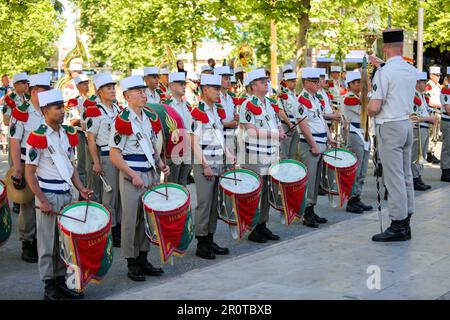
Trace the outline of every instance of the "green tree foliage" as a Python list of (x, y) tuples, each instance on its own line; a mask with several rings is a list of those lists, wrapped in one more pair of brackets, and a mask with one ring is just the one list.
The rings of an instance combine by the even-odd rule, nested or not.
[(0, 0), (0, 72), (10, 74), (25, 71), (33, 73), (43, 71), (48, 63), (48, 59), (56, 49), (54, 43), (62, 32), (63, 28), (61, 16), (62, 7), (60, 1), (40, 0), (29, 1), (21, 0)]

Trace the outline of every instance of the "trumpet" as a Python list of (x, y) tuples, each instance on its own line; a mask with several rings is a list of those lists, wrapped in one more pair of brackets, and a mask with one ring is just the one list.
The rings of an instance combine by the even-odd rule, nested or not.
[(427, 162), (423, 156), (422, 147), (421, 134), (421, 130), (419, 118), (419, 114), (415, 113), (413, 113), (410, 115), (417, 118), (417, 120), (416, 120), (411, 121), (416, 124), (417, 124), (418, 128), (418, 157), (414, 162), (414, 164), (419, 165), (423, 165), (427, 163)]

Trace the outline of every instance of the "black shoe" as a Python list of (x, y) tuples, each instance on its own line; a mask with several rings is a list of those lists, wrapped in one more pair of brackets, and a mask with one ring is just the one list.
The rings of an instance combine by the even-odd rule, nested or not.
[(318, 195), (323, 196), (327, 194), (327, 193), (323, 188), (322, 186), (319, 186)]
[(450, 182), (450, 169), (442, 169), (441, 181), (446, 182)]
[(21, 256), (22, 260), (23, 260), (30, 263), (37, 263), (38, 261), (37, 249), (35, 249), (35, 245), (31, 242), (23, 241), (22, 244), (22, 254)]
[(20, 213), (20, 204), (16, 203), (13, 203), (13, 207), (12, 209), (13, 213), (18, 214)]
[(408, 217), (405, 220), (406, 232), (407, 240), (411, 240), (411, 234), (410, 221), (412, 217), (412, 213), (410, 213), (409, 215), (408, 213)]
[(431, 152), (427, 152), (427, 154), (426, 161), (430, 163), (432, 163), (432, 153)]
[(59, 300), (64, 299), (64, 297), (58, 287), (54, 279), (44, 280), (45, 285), (44, 294), (44, 300)]
[(220, 247), (219, 245), (215, 243), (213, 238), (215, 234), (211, 233), (209, 234), (208, 235), (209, 247), (212, 252), (217, 255), (226, 255), (230, 253), (229, 249), (224, 247)]
[(360, 198), (360, 196), (357, 196), (356, 198), (357, 200), (355, 204), (361, 208), (364, 210), (362, 211), (369, 211), (373, 210), (373, 207), (369, 205), (367, 205), (362, 202)]
[(388, 192), (387, 188), (385, 188), (384, 199), (386, 202), (388, 199)]
[(58, 276), (60, 277), (56, 277), (56, 284), (62, 296), (66, 299), (79, 300), (84, 298), (84, 294), (83, 292), (79, 292), (69, 289), (66, 284), (66, 280), (64, 276)]
[(413, 178), (414, 188), (414, 190), (419, 191), (424, 191), (429, 189), (423, 184), (421, 183), (420, 182), (419, 178)]
[(432, 154), (431, 159), (431, 163), (434, 164), (439, 164), (440, 162), (440, 160), (436, 157), (434, 156), (436, 155)]
[(421, 184), (425, 187), (426, 187), (427, 190), (432, 188), (431, 187), (431, 186), (424, 183), (420, 175), (418, 178), (419, 179), (419, 183)]
[(194, 184), (195, 182), (194, 178), (192, 174), (189, 174), (188, 177), (188, 185), (190, 183)]
[(273, 233), (272, 232), (272, 231), (267, 228), (266, 223), (262, 223), (260, 228), (259, 231), (259, 233), (263, 235), (267, 240), (279, 240), (280, 238), (281, 237)]
[(216, 259), (216, 255), (212, 251), (210, 247), (208, 236), (198, 236), (197, 239), (198, 243), (197, 244), (197, 249), (195, 254), (199, 257), (203, 259), (212, 260)]
[(372, 241), (379, 242), (387, 242), (400, 241), (404, 241), (408, 240), (407, 229), (408, 231), (407, 224), (407, 218), (404, 220), (392, 220), (390, 227), (389, 227), (383, 232), (379, 234), (377, 234), (372, 237)]
[(144, 274), (148, 276), (161, 276), (164, 272), (162, 268), (155, 268), (147, 259), (147, 252), (141, 252), (140, 251), (138, 259), (137, 257), (138, 264)]
[(138, 263), (137, 259), (135, 258), (127, 258), (128, 266), (128, 276), (131, 280), (141, 282), (141, 281), (145, 281), (145, 275)]
[(358, 199), (355, 197), (351, 197), (348, 201), (346, 209), (347, 213), (348, 212), (359, 214), (363, 213), (363, 208), (358, 205)]
[(259, 226), (255, 227), (253, 231), (249, 234), (248, 239), (250, 241), (252, 241), (258, 243), (265, 243), (267, 242), (267, 238), (261, 233), (258, 227)]
[(313, 228), (319, 228), (319, 226), (316, 221), (315, 216), (314, 218), (313, 206), (310, 206), (305, 209), (305, 214), (304, 212), (302, 223), (306, 226)]
[(111, 232), (113, 243), (113, 247), (121, 248), (121, 225), (119, 225), (119, 224), (114, 227), (111, 228)]

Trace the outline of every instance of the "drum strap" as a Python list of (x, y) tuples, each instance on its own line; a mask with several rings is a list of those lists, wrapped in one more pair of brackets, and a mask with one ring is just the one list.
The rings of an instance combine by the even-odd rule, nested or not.
[[(134, 122), (132, 117), (130, 117), (131, 124), (133, 133), (134, 133), (137, 138), (142, 149), (147, 159), (147, 160), (153, 168), (154, 169), (156, 169), (154, 160), (153, 156), (153, 152), (150, 151), (152, 150), (145, 137), (140, 131), (139, 128), (135, 122)], [(147, 120), (143, 119), (143, 122)], [(143, 116), (144, 117), (144, 113)]]
[[(65, 181), (71, 186), (73, 186), (72, 180), (73, 170), (73, 166), (68, 157), (67, 156), (63, 157), (60, 151), (61, 148), (60, 141), (55, 141), (56, 136), (47, 134), (48, 150), (50, 154), (56, 168), (59, 173), (63, 179)], [(67, 134), (63, 132), (59, 134)]]
[(364, 145), (364, 150), (367, 151), (369, 150), (370, 146), (370, 141), (365, 141), (364, 137), (360, 129), (355, 127), (350, 121), (349, 126), (350, 132), (356, 133), (363, 143)]

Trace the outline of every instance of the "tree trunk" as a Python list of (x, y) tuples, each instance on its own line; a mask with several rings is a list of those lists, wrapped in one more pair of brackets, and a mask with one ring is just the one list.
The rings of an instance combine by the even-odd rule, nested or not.
[(273, 88), (277, 89), (278, 84), (277, 81), (277, 31), (275, 22), (274, 18), (270, 20), (271, 42), (271, 71), (270, 69), (271, 75), (271, 84)]
[(194, 71), (196, 70), (197, 56), (197, 44), (195, 40), (192, 40), (192, 47), (193, 63), (193, 67)]
[(307, 35), (310, 24), (309, 17), (309, 12), (311, 5), (311, 0), (301, 0), (302, 6), (304, 9), (298, 18), (299, 30), (297, 36), (297, 44), (296, 57), (297, 71), (305, 65), (307, 49)]

